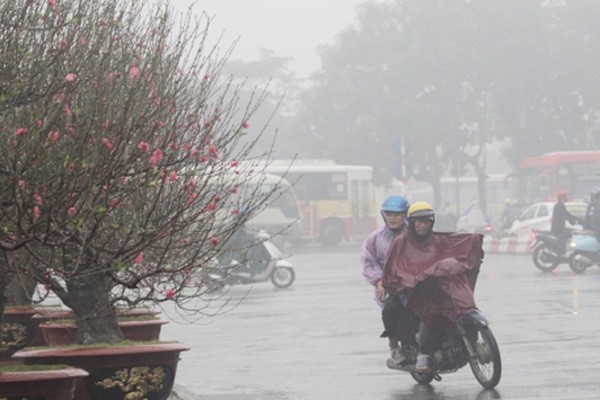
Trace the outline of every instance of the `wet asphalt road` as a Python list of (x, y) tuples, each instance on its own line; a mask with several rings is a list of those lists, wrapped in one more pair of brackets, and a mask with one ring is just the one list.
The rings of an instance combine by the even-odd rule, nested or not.
[[(229, 293), (233, 300), (243, 300), (218, 317), (202, 319), (193, 324), (172, 321), (163, 328), (162, 339), (182, 341), (191, 347), (190, 351), (182, 353), (176, 380), (181, 398), (192, 400), (343, 400), (373, 399), (388, 400), (411, 399), (417, 400), (514, 399), (600, 399), (600, 384), (597, 373), (600, 368), (600, 268), (594, 266), (582, 275), (574, 275), (566, 264), (549, 274), (536, 270), (529, 256), (488, 254), (482, 266), (476, 293), (477, 306), (489, 320), (502, 354), (503, 372), (501, 381), (495, 390), (485, 392), (474, 378), (468, 366), (427, 386), (417, 385), (409, 374), (386, 369), (387, 343), (378, 337), (382, 329), (378, 308), (372, 299), (371, 287), (362, 279), (358, 258), (361, 244), (355, 243), (328, 250), (313, 246), (297, 250), (290, 259), (296, 270), (297, 280), (290, 289), (279, 290), (269, 283), (234, 287)], [(177, 320), (184, 319), (166, 311)]]

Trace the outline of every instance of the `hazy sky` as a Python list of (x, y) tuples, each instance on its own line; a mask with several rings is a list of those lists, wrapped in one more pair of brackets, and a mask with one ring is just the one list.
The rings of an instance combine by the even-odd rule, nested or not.
[(239, 42), (231, 58), (252, 61), (258, 58), (260, 49), (273, 50), (277, 56), (294, 58), (291, 68), (300, 76), (304, 77), (321, 66), (315, 49), (320, 45), (333, 43), (335, 35), (354, 22), (356, 14), (356, 6), (367, 0), (196, 0), (171, 0), (173, 5), (180, 9), (185, 9), (194, 2), (197, 9), (206, 11), (209, 16), (214, 16), (210, 32), (215, 38), (224, 33), (223, 45), (229, 45), (239, 36)]

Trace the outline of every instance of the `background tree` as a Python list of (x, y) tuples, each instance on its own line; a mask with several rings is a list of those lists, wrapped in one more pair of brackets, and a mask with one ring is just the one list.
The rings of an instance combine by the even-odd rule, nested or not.
[(203, 313), (213, 296), (202, 283), (215, 257), (230, 236), (261, 204), (276, 193), (245, 193), (242, 199), (237, 192), (246, 180), (261, 173), (248, 155), (264, 130), (251, 127), (249, 120), (264, 99), (264, 92), (256, 92), (249, 103), (239, 103), (239, 88), (220, 74), (226, 58), (205, 45), (209, 19), (190, 12), (177, 20), (166, 3), (148, 7), (143, 1), (119, 0), (80, 1), (76, 0), (37, 1), (17, 0), (0, 4), (0, 46), (3, 50), (0, 74), (0, 154), (4, 168), (1, 177), (3, 207), (0, 213), (0, 243), (4, 249), (28, 253), (34, 261), (16, 265), (17, 273), (32, 277), (52, 291), (75, 313), (80, 343), (113, 342), (123, 339), (116, 322), (114, 303), (129, 305), (170, 301), (193, 313)]
[(494, 141), (510, 138), (512, 144), (506, 156), (513, 166), (524, 156), (550, 151), (582, 149), (597, 143), (592, 134), (598, 125), (600, 83), (595, 72), (599, 29), (590, 16), (598, 11), (598, 4), (592, 1), (566, 2), (540, 1), (436, 1), (400, 0), (392, 3), (366, 3), (360, 8), (356, 24), (343, 31), (333, 45), (324, 48), (321, 53), (323, 72), (315, 76), (315, 85), (302, 94), (300, 111), (294, 125), (294, 135), (303, 136), (296, 143), (302, 154), (313, 157), (329, 157), (341, 162), (353, 161), (374, 166), (379, 183), (386, 183), (393, 174), (398, 177), (398, 152), (395, 144), (399, 137), (405, 137), (412, 149), (411, 165), (416, 179), (430, 182), (435, 186), (441, 176), (450, 172), (462, 174), (468, 166), (480, 179), (480, 200), (485, 203), (484, 181), (486, 177), (485, 147)]

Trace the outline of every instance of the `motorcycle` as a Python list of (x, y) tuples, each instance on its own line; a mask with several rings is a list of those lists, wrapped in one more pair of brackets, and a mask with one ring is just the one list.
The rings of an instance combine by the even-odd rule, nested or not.
[[(409, 261), (404, 251), (410, 251), (412, 244), (404, 237), (399, 237), (389, 250), (387, 263), (394, 262), (393, 274), (384, 274), (384, 284), (406, 299), (402, 302), (405, 307), (394, 323), (400, 328), (394, 334), (403, 344), (404, 361), (391, 368), (407, 372), (420, 384), (429, 384), (432, 380), (441, 381), (441, 374), (454, 372), (468, 364), (478, 382), (486, 389), (493, 389), (500, 382), (502, 365), (499, 347), (486, 319), (475, 305), (474, 292), (483, 256), (483, 234), (433, 233), (438, 251), (423, 258), (414, 257)], [(428, 347), (429, 367), (426, 372), (416, 370), (418, 354), (417, 344)], [(420, 337), (420, 319), (429, 326), (427, 338)]]
[(568, 263), (573, 271), (579, 273), (583, 273), (585, 270), (593, 265), (600, 265), (600, 243), (597, 237), (592, 231), (583, 230), (581, 231), (575, 232), (569, 245), (568, 254)]
[[(532, 236), (533, 240), (531, 246), (533, 248), (532, 257), (535, 266), (543, 272), (549, 272), (554, 270), (559, 264), (568, 263), (568, 258), (566, 254), (567, 243), (561, 239), (554, 236), (548, 231), (532, 229)], [(571, 267), (574, 272), (580, 272)]]
[(291, 263), (285, 259), (282, 253), (279, 249), (272, 241), (269, 235), (264, 230), (260, 230), (255, 239), (257, 242), (247, 248), (251, 250), (251, 255), (240, 262), (234, 259), (227, 265), (224, 265), (222, 261), (214, 260), (214, 266), (205, 281), (206, 286), (212, 291), (221, 289), (226, 285), (249, 284), (271, 281), (276, 287), (281, 289), (290, 287), (295, 279), (295, 272)]
[(486, 319), (480, 312), (474, 311), (465, 315), (442, 332), (441, 338), (438, 342), (438, 349), (432, 355), (430, 362), (431, 372), (423, 373), (416, 372), (415, 368), (417, 355), (417, 349), (411, 347), (405, 350), (407, 361), (398, 366), (392, 368), (410, 373), (415, 381), (424, 385), (429, 384), (432, 380), (441, 381), (441, 374), (454, 372), (468, 364), (478, 382), (486, 389), (492, 389), (499, 383), (501, 376), (501, 357), (498, 345)]

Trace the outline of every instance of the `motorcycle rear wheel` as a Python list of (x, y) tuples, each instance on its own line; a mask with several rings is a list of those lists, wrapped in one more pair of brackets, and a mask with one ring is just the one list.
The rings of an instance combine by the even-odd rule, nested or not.
[(492, 389), (499, 383), (502, 369), (500, 351), (494, 336), (489, 327), (485, 326), (477, 326), (477, 336), (475, 340), (469, 339), (473, 347), (477, 353), (477, 357), (468, 359), (472, 371), (478, 382), (486, 389)]
[(550, 272), (554, 270), (558, 266), (558, 262), (554, 261), (547, 260), (548, 256), (545, 251), (547, 246), (540, 245), (535, 248), (532, 254), (532, 258), (534, 263), (537, 268), (544, 272)]
[(292, 267), (276, 267), (273, 271), (271, 275), (271, 282), (278, 288), (282, 289), (291, 286), (295, 279), (295, 273)]

